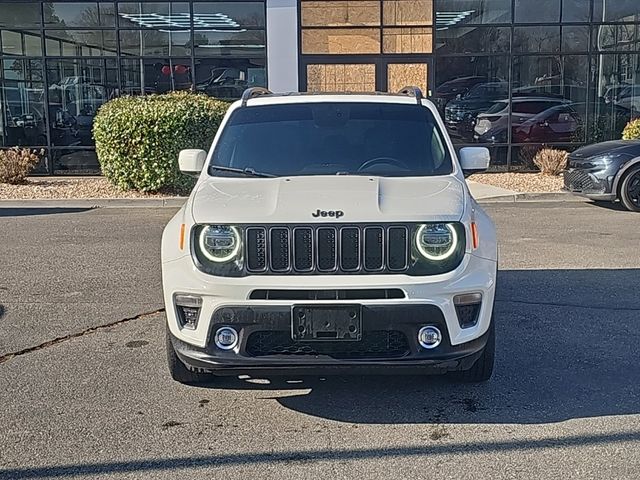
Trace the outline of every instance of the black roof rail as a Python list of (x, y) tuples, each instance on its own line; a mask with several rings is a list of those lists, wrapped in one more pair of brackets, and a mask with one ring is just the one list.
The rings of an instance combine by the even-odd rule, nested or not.
[(420, 88), (416, 86), (405, 86), (405, 87), (401, 89), (398, 93), (400, 95), (414, 96), (416, 99), (418, 105), (422, 105), (423, 94)]
[(248, 100), (262, 95), (270, 95), (274, 93), (266, 88), (262, 87), (252, 87), (247, 89), (243, 93), (241, 98), (243, 108), (247, 105)]

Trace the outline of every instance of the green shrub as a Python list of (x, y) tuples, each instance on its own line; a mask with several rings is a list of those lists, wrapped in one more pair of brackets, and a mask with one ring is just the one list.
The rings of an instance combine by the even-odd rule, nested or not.
[(177, 159), (180, 150), (190, 148), (208, 150), (229, 104), (203, 95), (184, 92), (175, 92), (167, 94), (134, 97), (125, 96), (109, 101), (101, 107), (94, 121), (93, 130), (98, 158), (103, 174), (115, 185), (124, 190), (155, 191), (168, 188), (181, 190), (193, 184), (193, 180), (179, 172)]
[(27, 182), (26, 177), (38, 163), (44, 153), (42, 150), (38, 152), (27, 148), (14, 147), (6, 150), (0, 150), (0, 183), (19, 184), (23, 184)]
[(640, 140), (640, 119), (636, 119), (629, 122), (626, 126), (623, 132), (622, 138), (625, 140), (636, 140), (636, 139)]

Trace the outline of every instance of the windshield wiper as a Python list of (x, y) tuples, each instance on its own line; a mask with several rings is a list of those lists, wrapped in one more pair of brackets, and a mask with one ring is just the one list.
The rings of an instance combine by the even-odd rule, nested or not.
[(245, 168), (243, 169), (223, 166), (211, 165), (209, 170), (213, 170), (227, 172), (236, 173), (252, 177), (270, 178), (274, 178), (277, 176), (268, 173), (258, 172), (251, 168)]

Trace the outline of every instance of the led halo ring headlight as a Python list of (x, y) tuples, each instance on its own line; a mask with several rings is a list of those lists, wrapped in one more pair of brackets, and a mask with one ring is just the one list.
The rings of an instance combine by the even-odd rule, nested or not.
[(237, 257), (241, 247), (241, 237), (237, 228), (232, 226), (208, 225), (201, 230), (198, 242), (201, 253), (210, 261), (218, 263), (223, 263), (232, 260)]
[[(458, 245), (458, 235), (455, 228), (450, 223), (434, 223), (421, 225), (417, 231), (415, 243), (418, 250), (426, 259), (434, 261), (440, 261), (445, 260), (453, 255)], [(431, 236), (431, 242), (425, 242), (425, 237)]]

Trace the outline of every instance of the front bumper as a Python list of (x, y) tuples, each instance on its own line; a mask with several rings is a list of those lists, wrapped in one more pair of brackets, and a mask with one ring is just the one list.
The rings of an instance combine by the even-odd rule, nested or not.
[[(293, 342), (290, 338), (291, 322), (290, 309), (283, 307), (227, 307), (215, 313), (209, 336), (210, 340), (219, 326), (231, 326), (240, 332), (240, 341), (236, 351), (223, 351), (217, 348), (211, 339), (204, 348), (196, 347), (171, 336), (173, 347), (182, 362), (192, 367), (220, 374), (236, 375), (257, 372), (268, 374), (282, 373), (315, 374), (323, 372), (332, 373), (372, 373), (390, 370), (396, 373), (443, 373), (454, 370), (464, 370), (470, 368), (481, 353), (486, 344), (489, 332), (469, 342), (455, 346), (451, 344), (444, 317), (440, 309), (432, 305), (377, 305), (363, 307), (363, 339), (357, 342), (337, 341)], [(422, 348), (417, 341), (417, 333), (420, 327), (427, 324), (437, 326), (443, 334), (443, 341), (437, 348), (430, 350)], [(385, 335), (380, 341), (380, 332), (393, 333), (393, 341), (390, 335)], [(287, 354), (272, 354), (273, 351), (287, 351)], [(276, 341), (262, 340), (266, 337), (276, 337)], [(278, 341), (287, 345), (276, 345)], [(372, 353), (365, 352), (368, 347)]]
[[(357, 371), (384, 368), (407, 370), (418, 368), (444, 371), (469, 368), (484, 347), (492, 316), (497, 266), (495, 261), (467, 254), (461, 265), (454, 271), (428, 277), (415, 277), (399, 274), (378, 275), (254, 276), (239, 278), (223, 278), (204, 274), (195, 268), (190, 256), (163, 263), (163, 280), (167, 319), (175, 351), (185, 364), (206, 370), (235, 373), (245, 370), (280, 371), (291, 369), (298, 371), (323, 369)], [(310, 354), (263, 355), (248, 351), (247, 344), (253, 332), (287, 332), (290, 342), (292, 305), (343, 304), (361, 304), (363, 332), (400, 332), (406, 340), (407, 350), (392, 358), (373, 355), (355, 358), (344, 355), (327, 355), (310, 349)], [(404, 298), (331, 300), (281, 300), (253, 299), (252, 293), (263, 289), (277, 289), (281, 291), (321, 290), (368, 291), (391, 289), (402, 292)], [(202, 305), (196, 329), (180, 328), (173, 296), (178, 293), (202, 297)], [(453, 300), (453, 296), (466, 293), (482, 293), (482, 301), (474, 325), (462, 327)], [(240, 332), (239, 346), (230, 351), (219, 350), (211, 339), (219, 326), (232, 326)], [(431, 351), (420, 348), (417, 342), (418, 329), (426, 325), (437, 325), (443, 335), (443, 342)]]
[(564, 171), (564, 188), (571, 193), (596, 200), (610, 200), (612, 201), (616, 199), (616, 194), (612, 191), (612, 187), (615, 176), (606, 169), (599, 170), (578, 168), (570, 168)]

